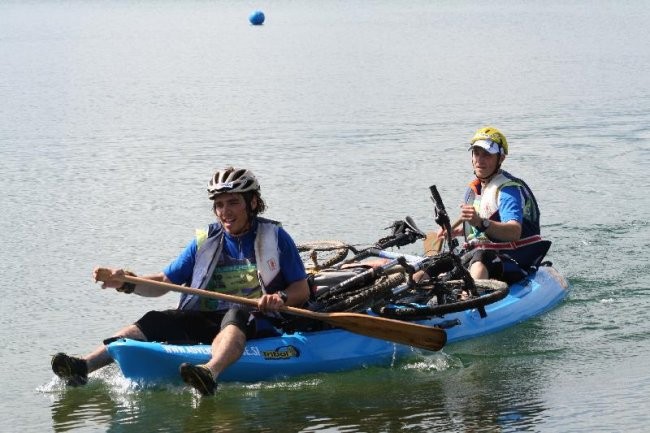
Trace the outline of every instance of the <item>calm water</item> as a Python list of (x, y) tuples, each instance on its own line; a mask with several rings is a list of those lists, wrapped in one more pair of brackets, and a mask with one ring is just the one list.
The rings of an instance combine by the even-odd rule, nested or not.
[[(293, 1), (36, 1), (0, 1), (0, 218), (1, 307), (0, 432), (87, 431), (316, 431), (339, 432), (437, 431), (647, 431), (650, 384), (649, 184), (650, 154), (650, 57), (648, 31), (650, 8), (645, 1)], [(215, 168), (230, 164), (250, 166), (260, 177), (270, 216), (281, 221), (298, 242), (327, 238), (367, 244), (385, 235), (384, 226), (408, 214), (427, 230), (434, 227), (427, 186), (436, 183), (450, 210), (457, 205), (470, 172), (466, 144), (474, 129), (491, 122), (503, 130), (511, 143), (511, 156), (504, 166), (529, 181), (541, 203), (544, 235), (555, 241), (549, 256), (573, 287), (568, 300), (545, 316), (481, 340), (447, 346), (443, 351), (392, 367), (250, 385), (225, 384), (214, 399), (198, 399), (187, 388), (139, 389), (124, 381), (115, 367), (99, 373), (82, 389), (65, 389), (50, 371), (49, 356), (60, 350), (82, 354), (147, 310), (174, 305), (175, 295), (150, 300), (101, 290), (90, 279), (93, 266), (127, 266), (141, 273), (158, 272), (211, 217), (204, 187)], [(262, 27), (249, 26), (247, 16), (256, 7), (265, 10), (268, 22)]]

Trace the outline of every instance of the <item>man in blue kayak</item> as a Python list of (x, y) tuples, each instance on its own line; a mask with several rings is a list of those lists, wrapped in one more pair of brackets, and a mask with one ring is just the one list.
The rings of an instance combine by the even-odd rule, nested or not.
[(478, 130), (470, 141), (471, 160), (475, 178), (468, 184), (458, 221), (464, 223), (452, 232), (452, 236), (464, 236), (466, 240), (463, 262), (474, 279), (492, 278), (510, 283), (515, 282), (526, 276), (531, 268), (539, 265), (550, 246), (550, 242), (543, 240), (540, 235), (539, 208), (533, 193), (524, 181), (501, 169), (509, 150), (506, 138), (498, 129), (488, 126)]
[[(218, 221), (209, 226), (207, 231), (200, 231), (179, 256), (160, 273), (143, 278), (252, 298), (258, 298), (258, 310), (272, 315), (283, 306), (302, 306), (308, 299), (310, 294), (305, 269), (294, 242), (278, 222), (258, 217), (267, 208), (260, 194), (259, 182), (250, 170), (228, 167), (215, 173), (207, 188)], [(198, 343), (211, 344), (211, 360), (204, 365), (181, 364), (179, 371), (181, 378), (203, 395), (212, 395), (216, 391), (218, 375), (227, 367), (239, 359), (243, 353), (247, 339), (258, 337), (263, 319), (253, 315), (249, 308), (215, 299), (182, 294), (177, 310), (150, 311), (136, 322), (120, 330), (115, 336), (147, 341)], [(51, 362), (54, 373), (73, 386), (86, 384), (89, 373), (113, 362), (105, 345), (101, 345), (81, 359), (57, 352)], [(122, 283), (114, 277), (125, 276), (126, 271), (112, 268), (110, 277), (101, 286), (147, 297), (164, 295), (166, 290), (143, 284)], [(98, 269), (94, 270), (95, 281)]]

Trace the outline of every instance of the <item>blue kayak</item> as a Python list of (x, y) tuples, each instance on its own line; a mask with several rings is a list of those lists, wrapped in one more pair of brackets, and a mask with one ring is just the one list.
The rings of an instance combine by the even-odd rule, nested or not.
[[(219, 376), (219, 381), (255, 382), (308, 374), (327, 372), (338, 372), (372, 366), (391, 366), (397, 360), (412, 356), (418, 349), (352, 333), (342, 329), (330, 329), (316, 332), (297, 332), (274, 337), (250, 340), (242, 357)], [(486, 317), (481, 317), (477, 308), (449, 314), (417, 322), (424, 325), (443, 327), (447, 333), (447, 344), (499, 331), (546, 312), (562, 301), (568, 293), (568, 282), (551, 266), (544, 266), (520, 282), (510, 286), (509, 294), (501, 300), (485, 306)], [(120, 339), (108, 344), (108, 352), (117, 363), (126, 378), (142, 382), (179, 382), (178, 366), (182, 363), (203, 364), (209, 360), (211, 347), (207, 345), (180, 345)]]

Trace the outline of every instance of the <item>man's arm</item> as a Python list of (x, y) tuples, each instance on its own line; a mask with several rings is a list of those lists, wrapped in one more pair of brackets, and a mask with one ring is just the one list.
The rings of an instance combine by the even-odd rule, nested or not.
[(288, 285), (285, 291), (287, 298), (285, 305), (290, 306), (295, 306), (299, 307), (308, 301), (310, 294), (310, 290), (306, 279), (302, 279), (292, 283)]
[(489, 227), (483, 231), (489, 238), (507, 242), (519, 240), (521, 238), (522, 226), (520, 223), (514, 220), (512, 220), (505, 222), (501, 222), (491, 221)]
[(260, 297), (258, 301), (258, 309), (263, 312), (267, 312), (278, 311), (283, 306), (290, 306), (301, 307), (309, 298), (309, 287), (306, 279), (302, 279), (289, 284), (284, 290), (270, 294), (265, 294)]
[[(128, 293), (134, 293), (146, 297), (158, 297), (168, 293), (169, 290), (163, 288), (141, 284), (133, 285), (129, 283), (124, 283), (121, 281), (114, 278), (116, 277), (120, 277), (129, 273), (123, 269), (110, 269), (111, 275), (106, 281), (102, 283), (102, 289), (111, 288)], [(164, 275), (166, 274), (162, 273), (142, 276), (139, 277), (155, 281), (160, 281), (168, 283), (173, 283)], [(93, 275), (96, 282), (97, 280), (98, 268), (94, 268)]]

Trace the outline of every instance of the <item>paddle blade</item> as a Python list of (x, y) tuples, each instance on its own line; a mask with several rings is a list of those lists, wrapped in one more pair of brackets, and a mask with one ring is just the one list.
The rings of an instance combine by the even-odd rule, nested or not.
[(437, 351), (443, 348), (447, 339), (446, 333), (443, 329), (407, 322), (362, 314), (350, 313), (330, 313), (325, 317), (319, 317), (319, 319), (352, 332), (362, 335), (394, 342), (400, 344), (407, 345), (431, 351)]

